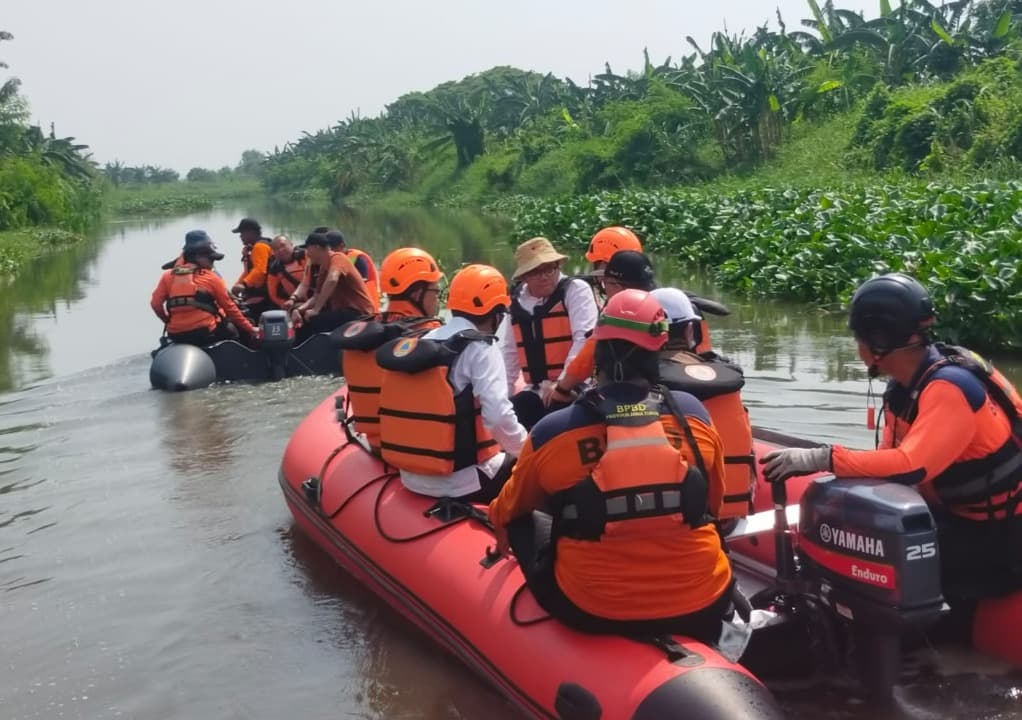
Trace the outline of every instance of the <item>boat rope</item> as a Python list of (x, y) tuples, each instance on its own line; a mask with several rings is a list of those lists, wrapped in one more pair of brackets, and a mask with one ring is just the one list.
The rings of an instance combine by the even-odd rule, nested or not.
[(517, 614), (517, 607), (521, 597), (528, 588), (527, 582), (523, 582), (513, 595), (509, 604), (509, 617), (514, 625), (520, 627), (528, 627), (542, 623), (554, 619), (551, 615), (547, 614), (536, 618), (524, 619), (519, 618)]

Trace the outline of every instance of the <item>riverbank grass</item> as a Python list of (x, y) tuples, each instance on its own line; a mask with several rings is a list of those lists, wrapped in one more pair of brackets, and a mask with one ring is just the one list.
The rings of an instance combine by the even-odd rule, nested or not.
[(28, 263), (47, 254), (64, 249), (83, 240), (83, 236), (70, 231), (54, 228), (27, 228), (0, 232), (0, 280), (12, 278)]

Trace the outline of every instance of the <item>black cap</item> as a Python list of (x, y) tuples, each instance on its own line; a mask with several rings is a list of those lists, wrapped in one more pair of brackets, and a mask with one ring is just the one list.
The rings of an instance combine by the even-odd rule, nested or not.
[(313, 232), (307, 236), (306, 240), (302, 247), (317, 246), (325, 248), (329, 248), (330, 246), (329, 240), (324, 233)]
[(258, 221), (253, 218), (243, 218), (239, 223), (237, 227), (232, 230), (232, 233), (240, 233), (246, 231), (254, 231), (261, 234), (261, 226)]
[(604, 270), (604, 277), (613, 279), (630, 289), (636, 289), (650, 291), (656, 288), (654, 270), (651, 262), (645, 254), (637, 251), (629, 250), (618, 250), (610, 259)]
[(343, 234), (337, 230), (329, 230), (324, 234), (329, 244), (330, 248), (335, 250), (340, 247), (347, 245)]

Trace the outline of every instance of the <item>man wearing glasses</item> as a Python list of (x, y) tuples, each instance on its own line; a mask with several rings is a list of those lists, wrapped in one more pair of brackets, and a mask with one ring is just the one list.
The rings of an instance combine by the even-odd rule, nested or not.
[(561, 271), (562, 264), (568, 257), (556, 251), (548, 239), (536, 236), (517, 247), (510, 314), (511, 333), (504, 333), (504, 355), (510, 393), (517, 382), (519, 373), (523, 374), (526, 387), (511, 398), (519, 421), (528, 429), (550, 411), (565, 406), (571, 397), (554, 398), (553, 392), (558, 380), (562, 378), (566, 367), (577, 354), (596, 325), (598, 309), (591, 286), (584, 279), (565, 276)]

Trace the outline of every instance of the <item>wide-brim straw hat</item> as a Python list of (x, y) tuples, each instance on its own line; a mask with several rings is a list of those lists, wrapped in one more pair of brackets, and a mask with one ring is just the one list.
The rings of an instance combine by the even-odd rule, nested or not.
[(518, 281), (523, 276), (545, 264), (566, 261), (569, 257), (556, 251), (551, 242), (546, 237), (535, 237), (522, 243), (516, 250), (515, 254), (516, 266), (513, 276), (513, 281)]

